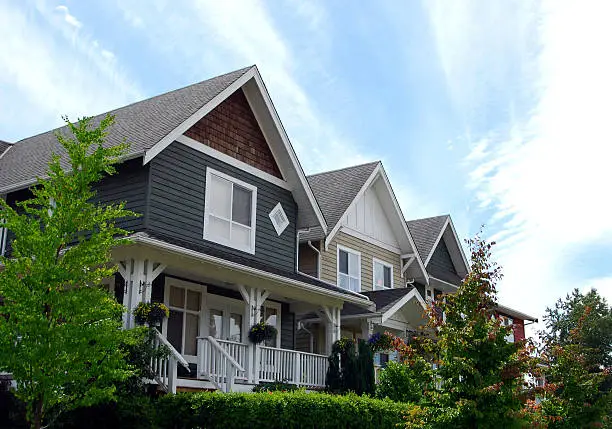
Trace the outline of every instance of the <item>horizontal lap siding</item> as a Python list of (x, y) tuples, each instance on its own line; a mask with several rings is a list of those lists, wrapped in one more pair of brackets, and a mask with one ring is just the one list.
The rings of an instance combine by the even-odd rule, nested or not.
[(116, 175), (105, 177), (93, 187), (96, 192), (95, 201), (107, 204), (125, 202), (126, 204), (125, 208), (141, 215), (140, 216), (121, 219), (116, 225), (131, 232), (143, 231), (144, 227), (144, 215), (146, 210), (147, 196), (147, 185), (149, 169), (148, 165), (142, 166), (142, 159), (139, 158), (122, 163), (118, 166)]
[[(234, 255), (290, 271), (295, 271), (296, 205), (290, 192), (246, 172), (179, 143), (174, 142), (151, 161), (151, 182), (148, 229), (206, 248), (221, 250), (230, 255)], [(206, 168), (211, 168), (257, 187), (256, 232), (255, 255), (230, 248), (203, 239)], [(279, 201), (291, 223), (279, 237), (276, 232), (269, 217), (270, 212)]]
[(393, 274), (394, 288), (404, 287), (404, 281), (401, 277), (401, 273), (399, 265), (400, 261), (400, 255), (388, 250), (339, 231), (330, 244), (328, 250), (321, 252), (321, 279), (336, 284), (337, 280), (337, 244), (361, 253), (361, 291), (368, 291), (372, 290), (373, 278), (373, 258), (374, 258), (393, 265)]

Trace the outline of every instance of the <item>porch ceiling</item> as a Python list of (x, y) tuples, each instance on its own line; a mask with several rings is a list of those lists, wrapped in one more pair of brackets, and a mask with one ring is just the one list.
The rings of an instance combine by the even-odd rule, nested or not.
[(133, 243), (127, 246), (118, 247), (113, 250), (113, 257), (116, 261), (132, 258), (146, 259), (165, 264), (169, 272), (180, 272), (193, 277), (194, 280), (235, 288), (239, 285), (261, 288), (269, 291), (271, 295), (286, 301), (299, 301), (317, 305), (325, 305), (342, 307), (344, 302), (350, 302), (367, 307), (371, 303), (367, 298), (357, 295), (351, 295), (338, 291), (332, 290), (265, 271), (249, 267), (201, 253), (165, 242), (149, 238), (132, 237)]

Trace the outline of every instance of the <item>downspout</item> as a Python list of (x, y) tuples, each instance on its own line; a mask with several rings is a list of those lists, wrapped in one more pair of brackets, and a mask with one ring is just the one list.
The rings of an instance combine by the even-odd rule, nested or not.
[(308, 240), (308, 246), (314, 250), (317, 255), (317, 278), (320, 278), (321, 262), (321, 254), (319, 249), (318, 249), (312, 244), (311, 240)]

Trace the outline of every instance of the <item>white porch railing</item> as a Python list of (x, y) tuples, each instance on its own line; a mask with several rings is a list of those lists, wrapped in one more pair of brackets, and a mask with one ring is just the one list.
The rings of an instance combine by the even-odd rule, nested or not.
[(239, 343), (229, 344), (226, 340), (222, 346), (213, 336), (206, 337), (198, 337), (198, 350), (199, 354), (198, 377), (203, 376), (213, 383), (216, 388), (224, 392), (232, 392), (235, 379), (238, 374), (244, 373), (245, 369), (229, 352), (235, 352), (237, 357), (242, 350)]
[(314, 387), (321, 387), (325, 385), (325, 380), (328, 363), (327, 356), (308, 353), (262, 346), (261, 345), (259, 355), (259, 372), (258, 377), (260, 381), (284, 381), (299, 385)]
[[(248, 368), (248, 362), (247, 358), (249, 349), (247, 344), (240, 343), (227, 340), (215, 339), (223, 349), (227, 351), (230, 356), (234, 358), (239, 365), (243, 368)], [(246, 375), (244, 371), (239, 371), (236, 368), (235, 377), (238, 379), (246, 379)]]
[(170, 352), (169, 356), (162, 358), (152, 358), (150, 364), (151, 369), (155, 375), (155, 379), (162, 389), (168, 393), (176, 393), (177, 367), (179, 363), (189, 371), (189, 364), (183, 357), (162, 335), (159, 331), (155, 330), (156, 335), (153, 341), (154, 348), (158, 349), (164, 345)]

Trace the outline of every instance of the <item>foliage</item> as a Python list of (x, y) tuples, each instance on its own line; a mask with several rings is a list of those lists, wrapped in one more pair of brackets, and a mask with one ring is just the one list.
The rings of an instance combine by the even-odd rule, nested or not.
[[(572, 293), (567, 295), (564, 301), (560, 299), (555, 303), (554, 308), (547, 308), (546, 313), (543, 319), (546, 330), (540, 333), (542, 343), (559, 345), (578, 344), (589, 350), (589, 356), (585, 356), (588, 366), (612, 367), (612, 308), (596, 290), (591, 290), (585, 294), (580, 293), (576, 288)], [(573, 334), (580, 324), (580, 333), (579, 337)], [(588, 310), (588, 317), (584, 316)]]
[(331, 429), (344, 428), (359, 429), (364, 428), (394, 428), (402, 420), (401, 416), (410, 410), (411, 405), (353, 395), (331, 395), (323, 393), (298, 392), (232, 393), (228, 394), (208, 393), (168, 395), (160, 399), (156, 407), (158, 411), (158, 425), (159, 429), (216, 428), (240, 429), (245, 428), (292, 428), (296, 429), (303, 428)]
[(140, 302), (133, 311), (136, 323), (140, 325), (147, 323), (151, 326), (156, 326), (169, 316), (169, 310), (167, 306), (162, 303), (156, 302), (150, 303)]
[(332, 352), (328, 359), (329, 364), (326, 376), (326, 391), (333, 393), (340, 393), (353, 392), (359, 394), (370, 394), (374, 393), (375, 382), (374, 375), (373, 353), (369, 344), (361, 339), (357, 345), (352, 339), (345, 338), (341, 338), (332, 345)]
[(368, 343), (371, 347), (373, 352), (379, 352), (389, 350), (393, 348), (393, 335), (387, 332), (383, 333), (375, 332), (377, 333), (372, 334), (368, 340)]
[(430, 363), (425, 360), (422, 353), (416, 350), (414, 346), (406, 344), (401, 338), (392, 336), (392, 347), (398, 352), (399, 356), (400, 362), (388, 362), (386, 368), (381, 371), (379, 377), (379, 382), (376, 388), (376, 397), (383, 398), (388, 398), (395, 401), (418, 403), (422, 402), (424, 398), (424, 393), (432, 390), (434, 386), (432, 368)]
[(297, 385), (290, 383), (285, 380), (281, 380), (283, 381), (278, 381), (261, 383), (253, 387), (253, 392), (269, 392), (278, 391), (285, 392), (294, 391), (299, 389)]
[[(559, 301), (555, 310), (548, 309), (545, 321), (549, 331), (541, 333), (544, 346), (542, 357), (546, 384), (541, 391), (541, 415), (550, 428), (576, 428), (600, 426), (609, 421), (612, 410), (612, 393), (609, 388), (612, 378), (609, 367), (604, 367), (603, 362), (610, 362), (600, 348), (594, 349), (588, 345), (605, 347), (599, 339), (593, 337), (593, 331), (601, 331), (602, 314), (606, 311), (600, 306), (591, 307), (590, 304), (605, 303), (593, 290), (586, 297), (575, 291), (572, 296), (568, 296), (566, 302)], [(599, 332), (606, 337), (607, 332)], [(589, 303), (584, 306), (585, 298)], [(560, 307), (565, 313), (559, 312)]]
[[(408, 427), (443, 428), (500, 428), (521, 427), (530, 416), (524, 413), (523, 399), (524, 387), (524, 374), (534, 366), (536, 362), (529, 356), (532, 349), (524, 342), (510, 343), (505, 340), (511, 328), (504, 325), (496, 313), (496, 283), (501, 277), (500, 269), (491, 259), (491, 249), (494, 243), (488, 243), (477, 237), (468, 241), (471, 251), (472, 269), (459, 288), (456, 294), (439, 297), (429, 309), (429, 325), (433, 338), (424, 341), (423, 348), (436, 358), (438, 369), (435, 374), (436, 388), (425, 392), (421, 407), (412, 409), (406, 418)], [(439, 311), (444, 311), (445, 318), (439, 317)]]
[(271, 340), (275, 338), (277, 334), (277, 330), (274, 326), (267, 324), (263, 321), (260, 321), (252, 326), (249, 331), (248, 336), (250, 341), (257, 344), (262, 342), (266, 340)]
[(57, 138), (69, 159), (54, 155), (49, 165), (48, 179), (39, 179), (37, 185), (31, 189), (32, 199), (18, 203), (16, 210), (0, 199), (5, 226), (13, 236), (11, 258), (0, 258), (5, 267), (0, 273), (0, 294), (3, 298), (0, 321), (0, 371), (10, 371), (17, 383), (16, 396), (25, 402), (28, 420), (33, 427), (39, 427), (50, 409), (63, 410), (82, 405), (90, 405), (113, 397), (114, 381), (124, 379), (132, 373), (126, 365), (120, 345), (123, 334), (121, 328), (122, 307), (100, 286), (102, 279), (113, 275), (117, 268), (111, 264), (111, 248), (125, 241), (115, 238), (127, 233), (115, 225), (116, 220), (132, 215), (122, 204), (102, 205), (91, 201), (96, 196), (91, 186), (104, 176), (115, 172), (113, 165), (126, 148), (125, 144), (109, 148), (103, 147), (103, 141), (114, 118), (106, 116), (96, 128), (91, 128), (91, 118), (81, 120), (77, 125), (66, 121), (74, 139), (58, 133)]

